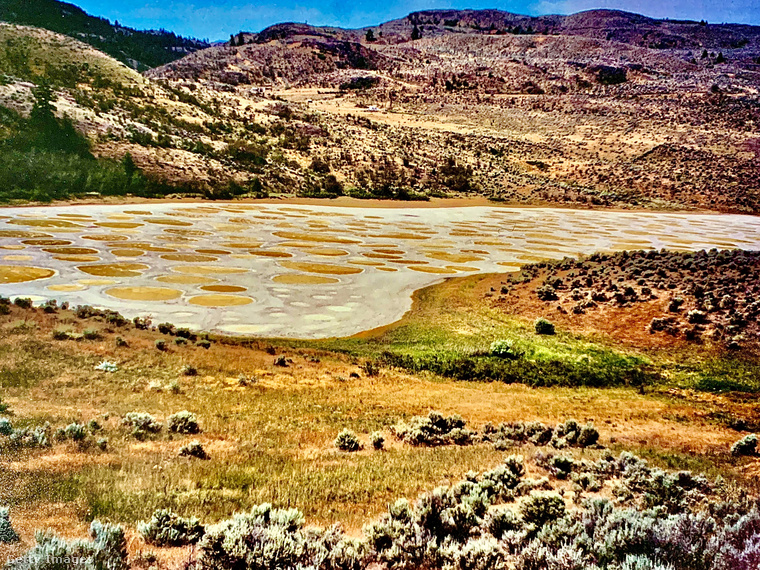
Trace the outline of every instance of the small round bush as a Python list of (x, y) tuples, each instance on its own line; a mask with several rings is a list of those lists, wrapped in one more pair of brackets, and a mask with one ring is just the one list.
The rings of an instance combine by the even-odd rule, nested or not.
[(6, 507), (0, 507), (0, 542), (5, 543), (19, 542), (19, 536), (13, 528), (9, 518), (9, 509)]
[(565, 513), (565, 505), (563, 499), (557, 493), (545, 492), (532, 492), (523, 502), (520, 507), (520, 514), (525, 522), (536, 526), (541, 527), (548, 522), (561, 518)]
[(131, 412), (125, 415), (123, 422), (124, 425), (133, 427), (132, 435), (136, 438), (141, 440), (152, 434), (156, 434), (160, 432), (162, 428), (162, 424), (154, 419), (150, 414), (135, 412)]
[(18, 297), (14, 300), (14, 304), (18, 307), (24, 309), (31, 309), (33, 305), (32, 299), (28, 298), (24, 298)]
[(13, 428), (11, 422), (6, 418), (0, 418), (0, 435), (8, 436), (13, 433)]
[(155, 348), (160, 351), (165, 351), (167, 348), (166, 341), (162, 340), (156, 340), (154, 344), (155, 344)]
[(198, 440), (194, 440), (181, 447), (179, 451), (179, 456), (184, 457), (191, 457), (201, 459), (209, 459), (209, 456), (203, 448), (201, 443)]
[(167, 418), (167, 424), (170, 431), (175, 433), (190, 434), (196, 434), (200, 432), (196, 416), (191, 412), (185, 410), (175, 413)]
[(741, 456), (756, 455), (757, 451), (758, 437), (754, 434), (749, 434), (732, 445), (731, 452), (733, 456)]
[(381, 432), (373, 432), (370, 436), (370, 440), (372, 445), (375, 450), (383, 450), (384, 446), (385, 439)]
[(167, 509), (159, 509), (154, 512), (150, 521), (138, 523), (138, 530), (146, 542), (161, 547), (170, 546), (174, 547), (197, 543), (205, 533), (205, 529), (197, 518), (184, 518)]
[(513, 345), (513, 342), (509, 340), (500, 340), (498, 341), (494, 341), (490, 346), (490, 354), (495, 357), (507, 359), (515, 359), (519, 356)]
[(588, 447), (594, 445), (598, 442), (599, 437), (599, 433), (597, 429), (590, 423), (589, 423), (581, 429), (577, 441), (577, 445), (580, 447)]
[(358, 451), (362, 448), (360, 440), (355, 433), (345, 428), (336, 438), (334, 442), (335, 447), (341, 451), (352, 452)]
[(554, 324), (542, 317), (535, 321), (535, 330), (537, 334), (542, 335), (555, 335), (555, 328)]
[(82, 441), (86, 438), (87, 434), (87, 430), (84, 424), (80, 424), (75, 422), (66, 426), (64, 430), (65, 438), (69, 440), (78, 442)]

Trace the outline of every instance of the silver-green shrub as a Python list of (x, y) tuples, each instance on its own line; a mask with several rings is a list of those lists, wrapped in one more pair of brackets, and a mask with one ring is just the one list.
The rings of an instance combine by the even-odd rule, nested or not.
[(203, 536), (206, 531), (197, 518), (184, 518), (167, 509), (159, 509), (154, 512), (150, 521), (138, 523), (138, 530), (146, 542), (159, 546), (181, 546), (197, 543)]
[(141, 440), (151, 435), (158, 434), (162, 429), (162, 424), (156, 421), (154, 417), (148, 413), (134, 412), (130, 412), (125, 415), (122, 423), (126, 426), (133, 428), (131, 434), (137, 439)]
[(731, 450), (732, 455), (738, 456), (755, 455), (757, 454), (758, 437), (754, 434), (749, 434), (736, 442), (732, 445)]
[(171, 415), (167, 419), (167, 425), (170, 432), (185, 434), (196, 434), (200, 432), (200, 430), (197, 419), (194, 413), (184, 410)]
[(124, 530), (120, 527), (107, 524), (103, 524), (96, 520), (91, 524), (90, 531), (92, 540), (76, 540), (68, 541), (48, 532), (38, 532), (36, 536), (37, 544), (22, 556), (5, 564), (5, 570), (129, 570)]
[(184, 457), (191, 457), (204, 460), (209, 459), (209, 455), (205, 450), (202, 445), (198, 440), (194, 440), (182, 446), (179, 451), (179, 456)]
[(459, 415), (455, 414), (447, 417), (436, 411), (432, 411), (426, 416), (414, 416), (408, 423), (400, 422), (393, 428), (393, 432), (396, 437), (406, 443), (417, 446), (434, 446), (454, 444), (459, 445), (467, 445), (473, 442), (476, 432), (466, 429), (466, 423)]
[(340, 432), (334, 441), (334, 445), (338, 450), (348, 452), (354, 452), (359, 451), (362, 447), (360, 440), (355, 433), (345, 428), (344, 430)]
[(304, 518), (302, 513), (295, 509), (276, 509), (267, 503), (253, 508), (250, 512), (237, 514), (230, 519), (206, 528), (206, 534), (199, 544), (198, 567), (202, 570), (232, 569), (259, 570), (284, 569), (323, 570), (360, 570), (366, 568), (368, 551), (365, 542), (345, 537), (340, 527), (335, 526), (325, 530), (304, 528)]

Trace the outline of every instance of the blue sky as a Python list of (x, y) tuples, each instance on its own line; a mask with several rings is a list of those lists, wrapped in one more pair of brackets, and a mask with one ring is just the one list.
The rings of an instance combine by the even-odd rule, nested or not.
[(404, 16), (412, 11), (438, 8), (495, 8), (523, 14), (567, 14), (594, 8), (610, 8), (621, 9), (661, 18), (705, 19), (711, 22), (740, 22), (760, 25), (760, 0), (515, 0), (511, 1), (463, 0), (277, 0), (267, 3), (255, 0), (69, 0), (92, 14), (102, 16), (139, 29), (166, 28), (181, 34), (214, 40), (224, 39), (239, 31), (258, 31), (271, 24), (285, 21), (306, 22), (317, 25), (335, 25), (345, 27), (361, 27)]

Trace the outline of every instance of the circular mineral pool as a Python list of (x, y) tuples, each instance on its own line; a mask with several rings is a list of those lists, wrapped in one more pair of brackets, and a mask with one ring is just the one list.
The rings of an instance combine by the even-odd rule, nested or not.
[(195, 305), (207, 307), (217, 307), (240, 306), (250, 304), (254, 300), (248, 297), (234, 295), (216, 294), (211, 295), (206, 295), (196, 296), (189, 299), (189, 303)]
[(104, 291), (109, 295), (113, 297), (125, 300), (140, 301), (165, 301), (178, 298), (182, 295), (181, 291), (175, 289), (160, 287), (115, 287)]
[(48, 278), (54, 275), (55, 271), (49, 269), (30, 266), (18, 266), (0, 265), (0, 284), (9, 284), (26, 282)]

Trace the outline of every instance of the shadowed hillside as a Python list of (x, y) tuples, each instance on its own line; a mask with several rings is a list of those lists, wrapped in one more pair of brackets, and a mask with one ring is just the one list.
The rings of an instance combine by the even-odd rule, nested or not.
[(89, 15), (76, 6), (55, 0), (0, 0), (0, 21), (43, 28), (72, 37), (91, 45), (140, 71), (170, 62), (209, 45), (205, 42), (182, 37), (166, 30), (152, 31), (139, 31), (113, 23), (106, 19)]

